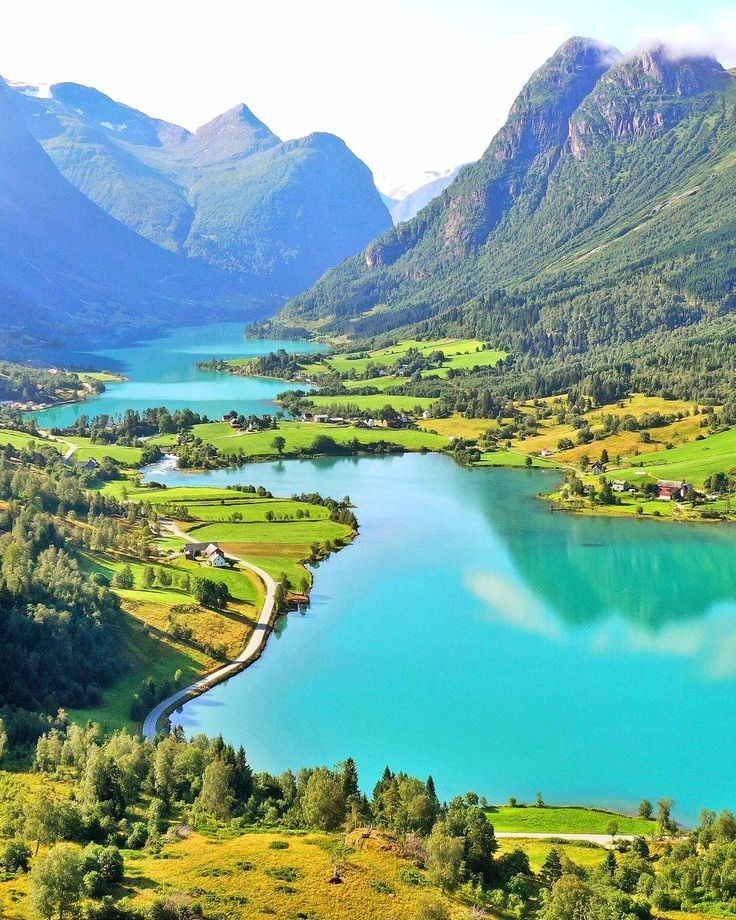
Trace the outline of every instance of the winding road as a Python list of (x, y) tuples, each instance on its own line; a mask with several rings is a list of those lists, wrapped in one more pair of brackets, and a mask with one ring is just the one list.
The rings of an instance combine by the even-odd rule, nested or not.
[[(262, 653), (267, 640), (275, 607), (275, 596), (277, 584), (273, 577), (262, 569), (239, 557), (231, 555), (244, 567), (260, 578), (266, 589), (265, 600), (258, 620), (251, 636), (244, 650), (235, 660), (204, 676), (188, 686), (177, 691), (155, 706), (146, 717), (143, 723), (142, 734), (148, 740), (155, 739), (159, 721), (185, 702), (201, 695), (220, 683), (243, 670)], [(161, 527), (171, 535), (182, 539), (187, 543), (196, 542), (172, 521), (163, 519), (159, 522)]]

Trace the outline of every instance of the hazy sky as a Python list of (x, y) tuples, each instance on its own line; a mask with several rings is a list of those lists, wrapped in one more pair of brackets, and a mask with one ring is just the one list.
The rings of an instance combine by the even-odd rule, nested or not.
[(150, 114), (194, 128), (242, 100), (283, 139), (319, 130), (337, 133), (367, 162), (384, 188), (388, 179), (417, 185), (424, 170), (443, 169), (478, 157), (502, 122), (513, 98), (530, 74), (569, 35), (582, 34), (610, 42), (625, 50), (658, 36), (688, 47), (711, 48), (729, 66), (736, 64), (736, 10), (723, 2), (666, 0), (369, 0), (44, 0), (18, 4), (3, 0), (0, 18), (0, 72), (5, 78), (44, 82), (73, 81), (91, 85)]

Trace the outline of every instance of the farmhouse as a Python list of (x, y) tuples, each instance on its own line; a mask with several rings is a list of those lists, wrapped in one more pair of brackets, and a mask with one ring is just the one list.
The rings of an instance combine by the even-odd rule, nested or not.
[(191, 543), (184, 547), (184, 557), (191, 560), (201, 560), (212, 566), (221, 567), (227, 564), (223, 551), (216, 543)]
[(315, 414), (313, 417), (315, 423), (327, 423), (329, 420), (329, 416), (326, 414)]
[(688, 490), (692, 488), (692, 484), (683, 481), (667, 480), (658, 480), (657, 485), (658, 493), (658, 497), (663, 500), (679, 500), (684, 498), (687, 494)]
[(624, 480), (613, 480), (611, 484), (612, 490), (613, 491), (618, 493), (622, 493), (628, 490), (628, 483)]
[(204, 552), (203, 557), (207, 564), (213, 567), (226, 567), (228, 564), (223, 551), (215, 544), (210, 544)]
[(100, 464), (93, 458), (89, 458), (89, 459), (79, 464), (79, 468), (84, 471), (90, 472), (94, 472), (99, 468)]

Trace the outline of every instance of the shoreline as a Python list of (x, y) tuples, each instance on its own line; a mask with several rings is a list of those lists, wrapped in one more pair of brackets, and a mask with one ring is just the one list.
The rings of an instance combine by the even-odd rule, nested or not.
[[(186, 687), (177, 691), (153, 707), (142, 722), (141, 733), (146, 740), (153, 741), (157, 736), (159, 723), (182, 705), (202, 695), (230, 678), (242, 672), (259, 659), (265, 650), (268, 640), (275, 624), (281, 614), (276, 608), (275, 597), (277, 586), (275, 579), (259, 567), (232, 553), (230, 557), (235, 559), (260, 579), (266, 590), (264, 601), (259, 617), (244, 649), (234, 660), (204, 675)], [(162, 519), (160, 524), (173, 535), (182, 538), (188, 543), (196, 542), (187, 534), (170, 521)]]

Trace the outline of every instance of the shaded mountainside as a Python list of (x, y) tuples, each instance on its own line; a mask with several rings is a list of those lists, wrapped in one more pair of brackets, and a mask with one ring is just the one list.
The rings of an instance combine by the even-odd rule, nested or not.
[(72, 334), (79, 340), (101, 331), (123, 333), (133, 327), (140, 330), (173, 321), (192, 322), (203, 305), (216, 299), (223, 309), (232, 308), (232, 317), (245, 315), (243, 297), (232, 295), (220, 274), (204, 263), (188, 262), (163, 250), (116, 221), (77, 190), (61, 174), (27, 129), (16, 103), (17, 96), (0, 80), (0, 302), (0, 331), (5, 351), (32, 342), (52, 342)]
[[(733, 245), (736, 215), (736, 79), (714, 60), (702, 57), (673, 60), (662, 47), (627, 57), (589, 40), (570, 39), (535, 73), (514, 104), (507, 121), (478, 163), (464, 169), (451, 186), (413, 219), (380, 237), (358, 256), (327, 273), (314, 288), (291, 301), (278, 319), (284, 324), (369, 337), (391, 332), (474, 335), (515, 352), (519, 366), (541, 358), (562, 360), (613, 348), (601, 361), (615, 360), (617, 352), (635, 359), (639, 340), (648, 355), (675, 330), (696, 325), (716, 329), (720, 343), (729, 338), (730, 314), (736, 304), (736, 253)], [(684, 347), (680, 336), (672, 347)]]
[(250, 293), (295, 294), (316, 280), (328, 268), (355, 253), (390, 226), (390, 217), (373, 183), (371, 172), (336, 136), (317, 134), (284, 143), (244, 105), (237, 106), (192, 133), (116, 102), (95, 89), (64, 82), (48, 87), (14, 85), (29, 128), (67, 179), (108, 213), (157, 245), (183, 255), (200, 258), (240, 278)]

